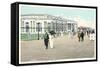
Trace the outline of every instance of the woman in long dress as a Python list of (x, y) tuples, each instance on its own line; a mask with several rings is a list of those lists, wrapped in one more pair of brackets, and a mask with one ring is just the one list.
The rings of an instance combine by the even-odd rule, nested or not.
[(49, 40), (50, 48), (53, 48), (53, 35), (49, 34)]

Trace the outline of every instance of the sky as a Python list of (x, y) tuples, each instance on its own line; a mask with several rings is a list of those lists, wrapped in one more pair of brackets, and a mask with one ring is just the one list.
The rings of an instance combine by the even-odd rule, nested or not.
[(25, 14), (49, 14), (54, 16), (58, 16), (69, 19), (76, 20), (78, 22), (78, 26), (85, 26), (95, 28), (95, 22), (96, 24), (95, 20), (96, 21), (95, 17), (96, 19), (96, 10), (92, 8), (93, 9), (89, 8), (83, 8), (69, 7), (62, 7), (52, 6), (54, 7), (50, 6), (46, 6), (32, 5), (20, 5), (21, 9), (21, 13), (22, 15)]

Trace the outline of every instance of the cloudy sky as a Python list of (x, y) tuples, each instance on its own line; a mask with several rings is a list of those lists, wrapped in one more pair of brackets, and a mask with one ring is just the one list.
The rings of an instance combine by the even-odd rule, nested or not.
[(50, 6), (41, 6), (37, 5), (39, 6), (35, 5), (20, 5), (21, 14), (48, 14), (56, 16), (64, 17), (64, 18), (76, 20), (78, 22), (78, 26), (86, 26), (90, 27), (95, 28), (95, 22), (96, 24), (95, 20), (96, 21), (95, 17), (96, 19), (96, 10), (92, 8), (93, 9), (89, 8), (82, 8), (68, 7), (60, 7), (54, 6), (56, 7), (52, 6), (54, 7)]

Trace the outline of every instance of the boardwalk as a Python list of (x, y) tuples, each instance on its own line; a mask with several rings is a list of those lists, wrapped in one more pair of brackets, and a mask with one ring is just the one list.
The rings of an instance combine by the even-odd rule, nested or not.
[(32, 61), (36, 61), (47, 60), (51, 60), (64, 59), (79, 58), (90, 58), (94, 56), (94, 50), (95, 48), (94, 41), (90, 41), (87, 36), (86, 38), (85, 36), (85, 40), (82, 42), (78, 42), (78, 40), (76, 36), (75, 36), (72, 38), (71, 38), (67, 36), (62, 36), (64, 37), (55, 38), (54, 41), (54, 48), (52, 49), (49, 47), (46, 51), (43, 40), (39, 40), (27, 41), (22, 41), (21, 44), (21, 61), (25, 62)]

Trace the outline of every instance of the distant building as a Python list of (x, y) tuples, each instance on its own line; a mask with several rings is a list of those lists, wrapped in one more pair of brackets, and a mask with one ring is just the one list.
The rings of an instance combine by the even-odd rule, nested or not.
[(78, 26), (78, 31), (82, 31), (86, 34), (95, 33), (95, 30), (93, 28), (89, 27), (80, 26), (79, 28)]
[(20, 23), (21, 27), (20, 26), (21, 30), (21, 34), (25, 34), (30, 33), (31, 34), (35, 34), (39, 33), (40, 35), (44, 34), (45, 31), (49, 31), (47, 32), (52, 31), (53, 31), (57, 34), (61, 33), (76, 32), (77, 32), (77, 27), (78, 29), (77, 24), (77, 22), (73, 20), (69, 20), (61, 17), (58, 17), (46, 14), (24, 14), (26, 15), (21, 15)]

